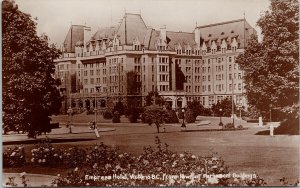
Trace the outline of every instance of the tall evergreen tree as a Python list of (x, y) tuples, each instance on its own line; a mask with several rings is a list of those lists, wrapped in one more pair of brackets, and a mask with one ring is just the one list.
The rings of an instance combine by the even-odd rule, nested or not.
[(31, 18), (31, 16), (20, 11), (14, 1), (8, 0), (4, 0), (2, 3), (2, 51), (3, 62), (2, 67), (3, 107), (3, 121), (5, 131), (15, 130), (27, 132), (29, 137), (36, 137), (36, 135), (50, 130), (50, 120), (49, 116), (54, 113), (58, 113), (61, 103), (60, 93), (57, 88), (58, 82), (53, 77), (55, 69), (53, 60), (58, 57), (59, 53), (54, 46), (48, 46), (48, 37), (44, 35), (37, 37), (36, 24)]
[(275, 0), (271, 2), (270, 10), (266, 11), (257, 22), (257, 25), (261, 28), (263, 37), (262, 42), (258, 42), (257, 38), (253, 36), (249, 41), (249, 45), (244, 54), (240, 55), (237, 59), (237, 62), (245, 72), (245, 77), (247, 97), (249, 104), (255, 107), (266, 117), (272, 108), (279, 108), (284, 113), (290, 117), (298, 117), (299, 83), (299, 44), (298, 32), (299, 28), (299, 8), (297, 0), (282, 1), (280, 0)]

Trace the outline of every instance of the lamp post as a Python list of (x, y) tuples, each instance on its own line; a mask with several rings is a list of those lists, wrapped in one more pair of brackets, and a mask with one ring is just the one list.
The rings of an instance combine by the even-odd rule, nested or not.
[(72, 114), (73, 110), (72, 110), (71, 106), (70, 106), (67, 112), (69, 116), (69, 120), (67, 126), (69, 129), (69, 133), (72, 133), (72, 127), (71, 129), (72, 125), (71, 127)]
[(96, 95), (97, 97), (97, 92), (100, 88), (102, 86), (95, 86), (95, 97), (94, 102), (95, 100), (94, 105), (94, 113), (95, 117), (94, 121), (93, 125), (94, 123), (93, 128), (96, 129), (97, 129), (97, 123), (96, 125), (97, 119), (97, 100)]
[(182, 126), (180, 126), (186, 128), (185, 121), (185, 109), (182, 109), (183, 115), (183, 119)]
[(222, 109), (221, 108), (219, 109), (220, 115), (220, 119), (219, 126), (220, 128), (223, 127), (222, 118)]

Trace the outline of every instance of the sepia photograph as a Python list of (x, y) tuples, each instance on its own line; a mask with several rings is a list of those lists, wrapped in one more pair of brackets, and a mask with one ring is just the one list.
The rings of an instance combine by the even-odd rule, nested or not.
[(299, 5), (297, 0), (13, 0), (2, 0), (2, 150), (2, 172), (0, 177), (3, 187), (150, 187), (257, 186), (300, 186), (299, 82)]

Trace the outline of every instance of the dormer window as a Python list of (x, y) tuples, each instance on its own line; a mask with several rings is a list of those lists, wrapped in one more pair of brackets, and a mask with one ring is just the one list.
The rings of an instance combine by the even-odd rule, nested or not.
[(221, 32), (221, 35), (224, 35), (224, 32)]
[(164, 40), (160, 39), (158, 39), (156, 43), (156, 49), (161, 52), (161, 51), (165, 51), (166, 49), (166, 44)]
[(213, 35), (209, 34), (208, 37), (211, 37)]
[(232, 30), (231, 32), (233, 35), (234, 31), (234, 30)]
[(141, 49), (141, 46), (139, 41), (137, 37), (135, 40), (134, 38), (133, 45), (133, 50), (138, 51), (142, 50)]
[(182, 53), (182, 49), (179, 43), (178, 46), (177, 44), (175, 48), (176, 50), (176, 54), (181, 55)]
[(189, 44), (186, 48), (186, 55), (191, 55), (191, 48)]

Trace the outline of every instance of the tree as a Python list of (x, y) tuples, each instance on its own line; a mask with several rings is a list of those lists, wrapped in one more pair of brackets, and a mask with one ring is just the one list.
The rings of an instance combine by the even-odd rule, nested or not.
[(192, 101), (193, 102), (188, 101), (187, 106), (187, 108), (191, 110), (195, 116), (196, 117), (200, 115), (204, 112), (204, 108), (202, 104), (198, 101), (194, 101), (196, 100)]
[(156, 105), (151, 105), (146, 107), (144, 112), (143, 115), (145, 123), (148, 123), (150, 126), (153, 122), (156, 126), (158, 134), (160, 131), (160, 124), (164, 123), (168, 117), (168, 115), (165, 109), (163, 109), (163, 107)]
[(53, 114), (58, 113), (61, 106), (61, 96), (57, 88), (59, 81), (55, 80), (53, 76), (55, 69), (53, 61), (58, 57), (59, 52), (53, 45), (49, 47), (47, 35), (37, 36), (36, 31), (36, 23), (32, 20), (30, 15), (24, 13), (19, 10), (17, 5), (13, 1), (5, 0), (2, 3), (2, 44), (3, 50), (2, 54), (3, 58), (2, 71), (3, 103), (3, 121), (4, 125), (8, 131), (22, 131), (27, 132), (29, 137), (34, 137), (38, 134), (49, 131), (50, 127), (50, 120), (49, 116)]
[[(232, 102), (230, 98), (227, 97), (222, 100), (223, 101), (218, 101), (217, 103), (212, 105), (212, 108), (211, 108), (215, 116), (231, 116), (232, 112)], [(235, 110), (235, 106), (234, 104), (234, 108)], [(222, 109), (222, 111), (219, 110)]]
[(237, 58), (237, 62), (245, 72), (246, 92), (249, 105), (257, 108), (264, 117), (268, 116), (269, 111), (273, 108), (281, 109), (281, 111), (290, 117), (299, 117), (298, 113), (299, 87), (299, 74), (298, 70), (299, 56), (299, 32), (298, 34), (299, 26), (299, 8), (297, 0), (291, 0), (289, 1), (271, 1), (270, 10), (266, 11), (257, 22), (257, 25), (261, 28), (263, 36), (262, 42), (258, 42), (257, 37), (252, 36), (245, 52)]
[(113, 114), (115, 111), (118, 111), (120, 115), (124, 115), (124, 106), (122, 102), (120, 101), (118, 101), (115, 105), (113, 110)]
[(151, 93), (150, 91), (146, 97), (145, 96), (146, 106), (148, 106), (156, 104), (160, 106), (164, 105), (165, 103), (165, 101), (163, 97), (161, 97), (157, 91), (151, 91)]

